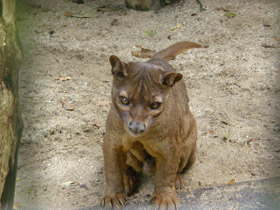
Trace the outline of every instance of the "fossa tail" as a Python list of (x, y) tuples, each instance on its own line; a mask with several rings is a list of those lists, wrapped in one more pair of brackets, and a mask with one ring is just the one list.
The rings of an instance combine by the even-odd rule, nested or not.
[(175, 59), (176, 56), (190, 49), (195, 48), (200, 48), (201, 46), (202, 45), (192, 42), (182, 41), (184, 42), (178, 42), (172, 45), (165, 49), (158, 52), (152, 56), (152, 59), (162, 59), (166, 61), (169, 61)]

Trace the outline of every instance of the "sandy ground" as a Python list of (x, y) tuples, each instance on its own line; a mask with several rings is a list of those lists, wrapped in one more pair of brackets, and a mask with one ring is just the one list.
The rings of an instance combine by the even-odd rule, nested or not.
[[(196, 189), (278, 176), (280, 172), (280, 103), (279, 99), (280, 83), (280, 45), (279, 41), (280, 33), (280, 2), (276, 0), (238, 0), (234, 1), (218, 0), (201, 1), (206, 10), (201, 13), (195, 0), (187, 0), (164, 8), (158, 11), (141, 12), (125, 9), (122, 1), (113, 1), (104, 8), (96, 9), (97, 6), (104, 5), (106, 1), (96, 0), (85, 0), (83, 5), (64, 0), (26, 0), (25, 4), (18, 1), (18, 26), (24, 53), (24, 59), (20, 73), (20, 101), (25, 124), (25, 128), (20, 146), (18, 176), (17, 180), (15, 206), (18, 209), (75, 209), (99, 204), (104, 188), (102, 143), (105, 130), (105, 120), (110, 106), (111, 76), (108, 58), (111, 54), (117, 55), (124, 61), (145, 61), (131, 55), (131, 51), (135, 50), (137, 45), (157, 51), (179, 41), (194, 41), (210, 47), (190, 50), (170, 63), (184, 75), (191, 102), (191, 109), (197, 120), (199, 129), (198, 156), (196, 164), (184, 177), (187, 184), (183, 191), (191, 191)], [(145, 177), (137, 193), (129, 198), (129, 202), (148, 201), (153, 193), (153, 178)], [(228, 12), (235, 13), (235, 18), (229, 18), (224, 14)], [(80, 18), (80, 16), (90, 16), (90, 18)]]

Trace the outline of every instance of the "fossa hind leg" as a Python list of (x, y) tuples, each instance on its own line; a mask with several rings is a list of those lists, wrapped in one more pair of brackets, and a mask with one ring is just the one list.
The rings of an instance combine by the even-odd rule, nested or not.
[(186, 172), (194, 163), (196, 159), (196, 147), (197, 133), (197, 129), (196, 122), (192, 114), (190, 113), (188, 116), (189, 121), (189, 125), (188, 132), (186, 136), (183, 140), (182, 153), (180, 160), (176, 181), (176, 188), (182, 188), (183, 183), (184, 183), (182, 178), (180, 174)]
[(125, 191), (127, 195), (130, 195), (134, 193), (138, 187), (139, 183), (139, 172), (143, 171), (142, 170), (142, 163), (129, 151), (127, 154), (127, 160), (126, 164), (127, 164), (126, 170), (123, 177), (124, 183)]
[(136, 190), (139, 185), (140, 181), (140, 173), (142, 173), (148, 175), (153, 175), (155, 172), (155, 160), (147, 153), (142, 144), (136, 142), (132, 147), (130, 151), (127, 154), (127, 160), (126, 165), (127, 163), (127, 169), (124, 175), (124, 180), (125, 190), (128, 195), (132, 193)]

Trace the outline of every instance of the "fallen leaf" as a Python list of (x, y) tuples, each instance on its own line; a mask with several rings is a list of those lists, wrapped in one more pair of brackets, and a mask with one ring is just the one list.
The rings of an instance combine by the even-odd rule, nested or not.
[(98, 105), (101, 106), (107, 106), (111, 104), (111, 102), (109, 101), (105, 101), (107, 100), (98, 102)]
[(183, 25), (179, 24), (174, 27), (170, 28), (170, 31), (173, 31), (181, 28), (182, 26)]
[(222, 123), (226, 125), (229, 125), (229, 123), (225, 121), (221, 120), (221, 124)]
[(231, 12), (227, 12), (226, 14), (225, 12), (225, 16), (231, 19), (232, 17), (233, 19), (236, 15), (236, 14)]
[(247, 140), (247, 144), (249, 144), (255, 140), (252, 138), (251, 138)]
[(82, 15), (74, 14), (67, 12), (65, 14), (66, 17), (82, 18), (90, 18), (93, 16), (86, 15)]
[(75, 105), (71, 104), (68, 102), (64, 100), (59, 101), (62, 103), (62, 107), (66, 110), (68, 111), (72, 111), (76, 109)]
[(63, 77), (59, 78), (59, 77), (54, 80), (66, 81), (71, 80), (72, 80), (72, 77), (68, 77), (70, 76), (66, 77)]
[(276, 48), (276, 46), (272, 45), (264, 44), (260, 45), (265, 48)]
[(78, 186), (81, 184), (75, 181), (68, 181), (63, 183), (62, 182), (62, 186), (68, 187), (71, 186)]
[(278, 36), (274, 36), (274, 39), (278, 42), (280, 42), (280, 38)]
[(228, 185), (234, 184), (235, 183), (235, 179), (231, 179), (227, 184)]
[(96, 121), (93, 125), (98, 128), (102, 127), (101, 126), (101, 123), (97, 122)]
[(137, 45), (135, 46), (139, 48), (144, 52), (151, 52), (153, 53), (156, 52), (147, 48), (143, 48), (141, 45)]
[(214, 133), (214, 130), (210, 130), (209, 133), (212, 135), (214, 135), (215, 131)]
[(131, 52), (132, 55), (136, 57), (143, 58), (151, 58), (155, 52), (156, 51), (149, 50), (151, 49), (144, 48), (139, 45), (135, 46), (141, 49), (140, 50), (132, 51)]
[(138, 51), (131, 51), (131, 54), (136, 57), (143, 58), (151, 58), (152, 56), (150, 54), (144, 53), (140, 50)]
[(222, 11), (221, 10), (225, 12), (228, 12), (229, 10), (225, 8), (221, 7), (215, 9), (218, 11)]
[(144, 31), (145, 34), (149, 36), (153, 35), (152, 34), (152, 31), (151, 31), (147, 30), (149, 31)]
[(226, 133), (224, 133), (223, 136), (224, 136), (224, 140), (229, 140), (230, 134)]
[(21, 207), (24, 207), (24, 205), (20, 203), (15, 203), (13, 207), (14, 210), (16, 210)]

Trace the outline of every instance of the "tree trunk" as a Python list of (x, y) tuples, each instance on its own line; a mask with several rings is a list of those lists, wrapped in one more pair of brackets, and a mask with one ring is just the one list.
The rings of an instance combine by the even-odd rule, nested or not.
[(22, 59), (22, 53), (19, 47), (16, 33), (15, 20), (15, 4), (16, 0), (2, 0), (3, 6), (2, 4), (3, 11), (0, 20), (0, 206), (2, 210), (13, 209), (13, 201), (15, 186), (16, 168), (18, 144), (23, 128), (21, 114), (19, 110), (18, 87), (18, 75), (19, 69)]
[(130, 8), (138, 10), (155, 10), (160, 8), (161, 4), (161, 2), (165, 2), (161, 0), (125, 0), (126, 5), (129, 9)]

